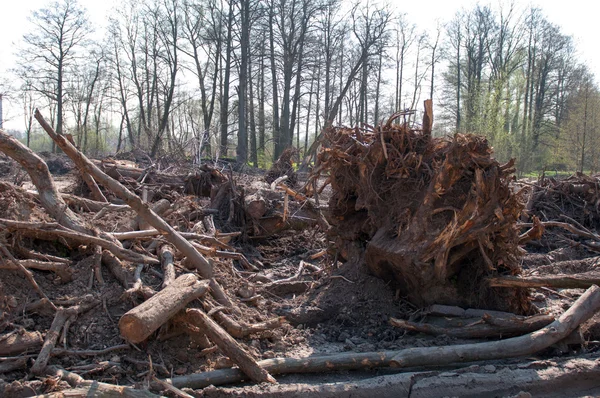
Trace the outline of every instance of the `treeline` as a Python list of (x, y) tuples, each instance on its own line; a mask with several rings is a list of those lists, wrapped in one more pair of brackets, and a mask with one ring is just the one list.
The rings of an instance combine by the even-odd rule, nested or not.
[(523, 11), (508, 7), (493, 11), (490, 7), (476, 6), (473, 10), (460, 12), (446, 26), (445, 56), (449, 65), (444, 73), (443, 102), (445, 124), (460, 132), (474, 132), (486, 135), (494, 145), (498, 157), (506, 159), (516, 156), (520, 170), (577, 170), (598, 171), (598, 120), (600, 95), (593, 76), (578, 59), (572, 38), (563, 34), (559, 27), (549, 22), (539, 9), (533, 8)]
[(21, 84), (17, 91), (21, 99), (27, 143), (31, 145), (33, 108), (42, 106), (58, 132), (71, 133), (82, 150), (95, 154), (141, 148), (156, 156), (167, 153), (195, 158), (234, 156), (240, 161), (262, 166), (291, 145), (307, 153), (326, 124), (373, 125), (396, 111), (405, 111), (406, 118), (418, 121), (423, 99), (434, 97), (437, 133), (469, 132), (487, 135), (501, 158), (518, 157), (520, 170), (547, 168), (597, 170), (597, 123), (600, 95), (592, 75), (577, 61), (573, 40), (544, 18), (540, 10), (480, 6), (458, 12), (453, 19), (426, 35), (410, 22), (410, 15), (399, 14), (385, 4), (323, 0), (128, 0), (112, 12), (105, 37), (98, 41), (84, 9), (74, 0), (61, 0), (31, 15), (32, 31), (23, 37), (15, 70)]

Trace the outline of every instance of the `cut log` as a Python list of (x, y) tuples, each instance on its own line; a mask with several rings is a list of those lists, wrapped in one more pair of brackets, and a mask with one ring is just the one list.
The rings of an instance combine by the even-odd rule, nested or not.
[(173, 248), (169, 245), (162, 245), (159, 250), (159, 254), (163, 271), (163, 289), (170, 285), (174, 281), (176, 277), (174, 263), (174, 252)]
[(561, 274), (538, 276), (527, 276), (523, 277), (515, 276), (502, 276), (488, 279), (490, 287), (517, 287), (530, 288), (545, 287), (562, 288), (566, 289), (575, 288), (587, 289), (593, 285), (600, 285), (600, 273), (592, 271), (591, 272), (576, 274)]
[(239, 343), (235, 340), (222, 328), (202, 311), (198, 309), (187, 309), (186, 315), (190, 323), (199, 327), (207, 336), (211, 340), (235, 363), (238, 365), (242, 372), (255, 382), (269, 382), (274, 383), (277, 381), (251, 357), (242, 347)]
[(44, 342), (42, 335), (38, 332), (32, 332), (25, 331), (21, 332), (13, 332), (4, 335), (0, 335), (0, 356), (10, 356), (32, 351), (38, 349)]
[(119, 327), (122, 337), (128, 341), (134, 343), (138, 343), (144, 340), (193, 300), (203, 296), (208, 290), (208, 281), (199, 281), (195, 275), (191, 274), (184, 274), (171, 283), (170, 285), (140, 305), (132, 309), (122, 316), (119, 322)]

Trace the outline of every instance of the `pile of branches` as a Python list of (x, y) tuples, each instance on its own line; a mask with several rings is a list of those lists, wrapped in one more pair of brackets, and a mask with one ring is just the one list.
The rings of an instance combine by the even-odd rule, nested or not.
[(513, 161), (501, 165), (492, 156), (492, 148), (483, 136), (457, 134), (451, 138), (433, 138), (430, 133), (431, 119), (425, 120), (423, 129), (416, 129), (405, 123), (395, 122), (403, 115), (398, 113), (389, 118), (386, 123), (373, 128), (329, 128), (324, 133), (324, 148), (319, 155), (319, 164), (312, 177), (327, 173), (334, 193), (329, 203), (331, 228), (342, 254), (347, 259), (363, 259), (373, 273), (396, 284), (398, 292), (417, 305), (442, 304), (505, 310), (518, 313), (529, 313), (531, 309), (526, 290), (489, 288), (486, 278), (497, 275), (518, 275), (521, 271), (519, 264), (519, 233), (516, 223), (523, 207), (521, 195), (508, 188), (514, 172)]
[(594, 230), (600, 229), (600, 182), (597, 177), (577, 173), (565, 179), (557, 179), (543, 176), (537, 183), (529, 186), (529, 197), (527, 201), (526, 210), (529, 215), (536, 215), (541, 221), (563, 220), (567, 217), (586, 228)]

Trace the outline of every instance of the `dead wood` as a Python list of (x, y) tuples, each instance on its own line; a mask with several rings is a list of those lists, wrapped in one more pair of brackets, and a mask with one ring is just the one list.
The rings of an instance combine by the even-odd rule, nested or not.
[(0, 243), (0, 254), (2, 254), (2, 257), (0, 257), (1, 264), (11, 264), (26, 277), (34, 289), (42, 298), (47, 300), (51, 307), (55, 308), (54, 304), (53, 304), (39, 286), (36, 281), (33, 275), (29, 270), (25, 268), (23, 264), (14, 257), (2, 243)]
[(113, 242), (112, 237), (108, 240), (95, 236), (89, 235), (62, 227), (55, 223), (33, 222), (26, 222), (0, 219), (0, 225), (6, 230), (12, 232), (19, 232), (22, 236), (45, 240), (54, 241), (60, 238), (79, 244), (90, 244), (99, 246), (108, 250), (120, 259), (137, 263), (156, 264), (160, 263), (158, 259), (145, 255), (139, 254), (121, 247)]
[(435, 364), (440, 365), (452, 363), (507, 358), (529, 355), (548, 347), (567, 337), (581, 324), (586, 321), (600, 310), (600, 287), (592, 286), (560, 317), (549, 325), (533, 333), (500, 341), (441, 347), (412, 348), (404, 350), (393, 358), (390, 366), (401, 367), (426, 366)]
[(419, 323), (406, 320), (402, 320), (394, 318), (390, 318), (390, 325), (403, 329), (437, 336), (444, 335), (459, 338), (475, 338), (498, 337), (504, 337), (510, 335), (519, 335), (532, 332), (546, 326), (554, 321), (554, 317), (547, 315), (536, 315), (531, 317), (507, 319), (502, 319), (497, 321), (489, 316), (483, 318), (485, 323), (475, 323), (459, 327), (443, 327), (428, 323)]
[(297, 182), (297, 175), (293, 168), (294, 158), (298, 157), (298, 150), (292, 147), (285, 149), (277, 160), (272, 166), (265, 176), (265, 181), (270, 184), (280, 177), (287, 176), (286, 183), (293, 188)]
[(72, 230), (89, 235), (95, 235), (99, 233), (101, 237), (108, 238), (105, 234), (97, 231), (86, 225), (79, 219), (75, 213), (70, 210), (58, 192), (51, 175), (45, 162), (36, 154), (13, 137), (0, 130), (0, 150), (18, 162), (27, 171), (38, 191), (40, 203), (53, 218), (60, 224)]
[(31, 372), (36, 375), (40, 375), (44, 373), (53, 350), (60, 335), (62, 329), (69, 320), (78, 316), (78, 315), (88, 311), (99, 304), (101, 303), (95, 299), (92, 298), (72, 307), (66, 308), (59, 307), (57, 311), (51, 326), (47, 333), (43, 346), (32, 367)]
[(208, 281), (199, 281), (195, 275), (191, 274), (182, 275), (165, 288), (143, 303), (132, 309), (122, 316), (119, 322), (119, 327), (121, 335), (128, 341), (134, 343), (138, 343), (144, 340), (182, 309), (190, 302), (206, 294), (208, 290)]
[(600, 285), (600, 273), (596, 271), (589, 271), (591, 272), (576, 274), (559, 274), (540, 276), (501, 276), (489, 279), (490, 286), (495, 287), (521, 287), (525, 288), (548, 287), (571, 289), (579, 288), (586, 289), (594, 285)]
[(39, 398), (83, 398), (96, 397), (115, 398), (119, 397), (136, 398), (157, 398), (161, 397), (146, 390), (135, 389), (131, 387), (123, 386), (119, 386), (102, 382), (84, 380), (78, 384), (78, 387), (71, 389), (53, 393), (38, 395)]
[(92, 175), (97, 181), (124, 201), (143, 219), (150, 225), (162, 233), (168, 241), (174, 245), (196, 268), (203, 277), (211, 280), (211, 293), (224, 305), (233, 306), (230, 300), (216, 280), (212, 279), (213, 273), (212, 267), (205, 257), (200, 254), (196, 249), (171, 226), (149, 208), (147, 204), (143, 203), (141, 199), (116, 180), (110, 177), (91, 162), (81, 152), (65, 139), (63, 135), (58, 135), (44, 119), (37, 109), (34, 115), (44, 129), (63, 151), (71, 156), (76, 156), (82, 159), (85, 166), (86, 171)]
[[(215, 248), (225, 250), (232, 251), (235, 249), (226, 243), (234, 236), (238, 236), (240, 233), (226, 234), (220, 234), (216, 237), (192, 232), (180, 232), (181, 236), (189, 240), (196, 240), (204, 245), (208, 245)], [(115, 232), (111, 234), (115, 239), (117, 239), (121, 241), (137, 239), (154, 239), (157, 235), (161, 235), (161, 233), (155, 229), (148, 229), (150, 230), (139, 231), (119, 232)]]
[[(391, 359), (400, 351), (379, 351), (381, 352), (348, 353), (300, 358), (275, 358), (258, 361), (259, 365), (272, 374), (305, 373), (320, 373), (344, 370), (369, 369), (389, 366)], [(190, 388), (197, 389), (206, 387), (210, 385), (220, 385), (248, 380), (247, 376), (239, 369), (231, 368), (182, 376), (165, 380), (179, 388)]]
[(68, 194), (62, 193), (61, 195), (63, 199), (69, 206), (81, 209), (88, 212), (115, 211), (121, 211), (130, 210), (129, 206), (125, 205), (119, 205), (111, 203), (98, 201), (80, 197), (75, 195)]
[(118, 258), (114, 256), (110, 251), (104, 250), (102, 253), (102, 261), (107, 267), (111, 273), (119, 282), (126, 290), (128, 287), (128, 273), (126, 269)]
[(162, 245), (158, 251), (163, 271), (163, 282), (162, 287), (165, 288), (175, 281), (176, 276), (175, 272), (174, 261), (174, 253), (173, 248), (169, 245)]
[(0, 362), (0, 375), (4, 373), (12, 372), (13, 371), (23, 369), (27, 367), (27, 364), (28, 358), (24, 357), (19, 357), (12, 360), (8, 360)]
[(235, 340), (223, 329), (215, 322), (211, 319), (202, 311), (198, 309), (188, 309), (186, 312), (189, 322), (198, 327), (206, 334), (208, 338), (214, 342), (234, 363), (238, 365), (242, 372), (252, 380), (256, 382), (267, 382), (274, 383), (277, 381), (251, 357), (236, 340)]
[(141, 296), (144, 300), (148, 300), (156, 294), (155, 290), (148, 286), (144, 285), (141, 279), (141, 274), (144, 268), (144, 264), (139, 264), (136, 269), (134, 273), (133, 280), (133, 286), (125, 291), (121, 296), (121, 300), (131, 299), (136, 304), (135, 296)]
[[(56, 273), (61, 279), (61, 283), (66, 283), (72, 280), (73, 271), (72, 270), (67, 263), (61, 262), (52, 262), (28, 259), (24, 260), (16, 260), (20, 265), (27, 269), (34, 269), (46, 271), (50, 271)], [(0, 268), (18, 270), (19, 266), (15, 265), (13, 261), (4, 266), (0, 264)]]
[[(392, 364), (397, 367), (438, 366), (454, 363), (491, 359), (481, 354), (485, 351), (494, 354), (492, 358), (503, 358), (527, 355), (541, 350), (568, 336), (573, 330), (600, 309), (600, 288), (592, 287), (564, 314), (550, 325), (538, 331), (522, 336), (500, 341), (450, 346), (409, 348), (404, 350), (357, 353), (349, 353), (303, 358), (276, 358), (259, 361), (259, 365), (272, 374), (297, 373), (317, 373), (343, 370), (364, 369), (392, 366)], [(188, 375), (165, 380), (179, 388), (203, 388), (209, 385), (218, 385), (243, 381), (248, 378), (238, 369), (222, 369), (214, 371)]]
[(211, 306), (204, 302), (204, 306), (210, 316), (214, 317), (217, 322), (233, 337), (241, 339), (246, 337), (252, 334), (275, 329), (281, 326), (285, 321), (285, 317), (278, 317), (262, 322), (251, 324), (241, 321), (236, 321), (222, 311), (220, 310), (227, 309), (223, 307), (217, 308), (211, 308)]
[(38, 349), (44, 342), (41, 333), (22, 330), (23, 331), (14, 331), (0, 336), (0, 356), (7, 356), (16, 355)]
[[(161, 199), (150, 206), (151, 210), (159, 216), (163, 214), (169, 209), (171, 205), (169, 201), (165, 199)], [(145, 221), (138, 215), (133, 219), (131, 226), (132, 231), (139, 230), (146, 230), (150, 228), (150, 225)]]

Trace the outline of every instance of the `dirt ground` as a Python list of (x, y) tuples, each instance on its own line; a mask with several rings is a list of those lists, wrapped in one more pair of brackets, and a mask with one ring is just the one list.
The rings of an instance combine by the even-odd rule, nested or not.
[[(281, 315), (287, 320), (280, 328), (256, 333), (240, 340), (256, 360), (279, 357), (300, 358), (312, 355), (390, 350), (414, 347), (441, 346), (473, 342), (443, 335), (437, 337), (402, 330), (388, 324), (390, 317), (415, 321), (435, 320), (426, 310), (410, 303), (389, 284), (369, 273), (360, 257), (342, 263), (329, 237), (317, 228), (299, 231), (291, 230), (270, 237), (233, 240), (232, 245), (252, 263), (259, 266), (259, 272), (248, 272), (235, 260), (215, 259), (213, 263), (219, 281), (232, 296), (243, 299), (248, 289), (259, 298), (252, 301), (240, 301), (243, 322), (260, 322)], [(185, 391), (195, 396), (406, 396), (600, 396), (600, 364), (596, 358), (600, 349), (600, 318), (598, 314), (581, 328), (584, 343), (570, 346), (558, 345), (527, 358), (489, 362), (456, 368), (418, 369), (396, 374), (390, 370), (346, 371), (324, 374), (279, 376), (277, 386), (243, 384)], [(162, 379), (232, 366), (230, 360), (216, 349), (204, 347), (194, 337), (177, 330), (164, 330), (142, 343), (99, 355), (76, 354), (78, 350), (101, 350), (125, 344), (118, 327), (120, 317), (140, 302), (140, 298), (123, 296), (124, 289), (108, 269), (102, 268), (103, 286), (94, 278), (91, 249), (70, 247), (65, 241), (48, 242), (26, 238), (28, 250), (71, 259), (72, 280), (68, 281), (52, 272), (32, 271), (40, 288), (57, 304), (88, 295), (101, 298), (101, 305), (81, 315), (66, 327), (68, 332), (60, 336), (57, 347), (69, 350), (70, 354), (53, 356), (50, 361), (87, 379), (120, 385), (147, 386), (153, 374)], [(38, 331), (44, 336), (52, 324), (53, 313), (43, 308), (29, 312), (26, 306), (39, 298), (25, 277), (17, 271), (0, 270), (0, 331), (3, 335), (23, 331)], [(559, 248), (549, 239), (526, 246), (522, 264), (525, 275), (568, 273), (598, 270), (600, 256), (584, 248), (564, 244)], [(38, 351), (22, 353), (29, 358), (26, 368), (3, 374), (0, 383), (0, 396), (23, 397), (50, 393), (70, 388), (66, 381), (50, 377), (33, 378), (27, 370)], [(0, 185), (0, 218), (51, 222), (34, 198)], [(584, 289), (538, 289), (532, 291), (533, 302), (540, 312), (558, 316), (571, 306)], [(129, 211), (109, 214), (99, 220), (93, 220), (94, 213), (80, 212), (80, 216), (106, 232), (126, 231), (135, 214)], [(275, 281), (295, 275), (302, 261), (315, 267), (304, 271), (300, 278), (305, 284), (289, 291), (264, 288), (260, 281)], [(5, 159), (0, 164), (0, 181), (15, 183), (27, 191), (35, 190), (25, 174), (3, 166), (11, 161)], [(74, 192), (77, 179), (73, 171), (59, 168), (54, 174), (60, 192)], [(157, 291), (161, 289), (162, 277), (160, 267), (145, 266), (141, 275), (142, 283)], [(233, 174), (236, 184), (265, 184), (260, 173)], [(578, 369), (582, 377), (559, 382), (562, 368)], [(146, 243), (133, 241), (130, 246), (144, 252)], [(137, 264), (127, 264), (128, 270), (132, 275)], [(178, 272), (184, 271), (183, 265), (177, 262)]]

